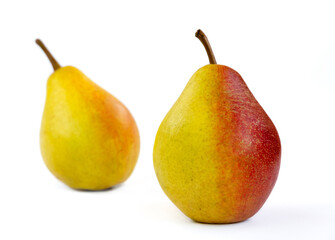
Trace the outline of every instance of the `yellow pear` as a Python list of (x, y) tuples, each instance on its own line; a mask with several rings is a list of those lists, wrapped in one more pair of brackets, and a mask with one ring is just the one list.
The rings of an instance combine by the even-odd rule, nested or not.
[(133, 117), (126, 107), (117, 99), (92, 81), (79, 70), (71, 66), (61, 67), (38, 38), (35, 42), (41, 47), (48, 57), (54, 68), (54, 73), (48, 78), (46, 99), (40, 133), (40, 145), (42, 156), (47, 167), (57, 178), (72, 188), (87, 190), (103, 190), (125, 181), (131, 174), (136, 164), (139, 153), (140, 144), (138, 128)]
[(166, 194), (179, 209), (187, 216), (196, 221), (208, 223), (229, 223), (242, 221), (254, 215), (263, 205), (275, 184), (278, 174), (280, 164), (281, 146), (277, 130), (270, 119), (250, 91), (241, 76), (234, 70), (226, 66), (216, 64), (215, 58), (206, 36), (202, 31), (198, 30), (196, 35), (204, 45), (211, 63), (199, 69), (191, 78), (180, 96), (163, 120), (157, 133), (153, 153), (154, 166), (159, 183)]

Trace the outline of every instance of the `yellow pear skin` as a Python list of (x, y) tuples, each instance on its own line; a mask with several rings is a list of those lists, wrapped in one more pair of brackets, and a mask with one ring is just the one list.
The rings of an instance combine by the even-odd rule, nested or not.
[(164, 192), (177, 207), (186, 215), (195, 221), (207, 223), (229, 223), (240, 222), (253, 216), (262, 206), (271, 192), (277, 179), (280, 165), (281, 147), (279, 137), (275, 127), (270, 119), (254, 97), (239, 74), (229, 67), (217, 64), (205, 34), (199, 30), (197, 36), (205, 45), (211, 64), (202, 67), (192, 76), (179, 98), (167, 114), (159, 127), (155, 141), (153, 153), (154, 167), (159, 182)]
[[(76, 68), (71, 66), (62, 67), (46, 52), (55, 69), (54, 73), (49, 78), (47, 84), (47, 93), (40, 133), (40, 145), (42, 156), (47, 167), (57, 178), (72, 188), (87, 190), (103, 190), (125, 181), (131, 174), (136, 164), (139, 153), (140, 144), (139, 133), (134, 119), (126, 107), (117, 99), (92, 81)], [(43, 44), (38, 39), (37, 43), (47, 51)]]

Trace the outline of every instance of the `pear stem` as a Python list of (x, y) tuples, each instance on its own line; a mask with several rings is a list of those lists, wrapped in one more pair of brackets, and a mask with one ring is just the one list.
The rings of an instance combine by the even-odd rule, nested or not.
[(211, 64), (217, 64), (215, 57), (210, 44), (204, 32), (203, 31), (199, 29), (195, 34), (195, 35), (201, 42), (204, 46), (206, 50), (210, 63)]
[(54, 71), (55, 71), (61, 67), (59, 64), (50, 52), (46, 47), (43, 42), (39, 39), (36, 39), (37, 46), (38, 44), (47, 56), (53, 67)]

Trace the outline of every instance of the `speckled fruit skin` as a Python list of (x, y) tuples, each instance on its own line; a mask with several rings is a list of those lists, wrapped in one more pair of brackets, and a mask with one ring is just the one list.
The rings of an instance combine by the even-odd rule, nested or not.
[(251, 217), (260, 209), (268, 197), (275, 184), (280, 167), (281, 147), (279, 136), (273, 123), (256, 100), (239, 74), (231, 68), (222, 65), (210, 64), (199, 69), (192, 77), (179, 98), (163, 120), (157, 133), (153, 152), (154, 166), (159, 183), (166, 194), (177, 207), (186, 215), (195, 221), (207, 223), (230, 223), (242, 221)]
[(57, 70), (50, 76), (47, 85), (47, 94), (40, 133), (40, 143), (42, 156), (49, 170), (59, 179), (72, 188), (91, 190), (100, 190), (109, 188), (126, 180), (132, 172), (136, 164), (139, 152), (140, 143), (138, 129), (132, 116), (125, 106), (118, 100), (93, 82), (77, 69), (68, 65)]

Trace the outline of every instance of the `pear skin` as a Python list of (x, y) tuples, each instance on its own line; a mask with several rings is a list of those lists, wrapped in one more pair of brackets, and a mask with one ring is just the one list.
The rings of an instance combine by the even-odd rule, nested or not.
[(139, 153), (140, 143), (138, 128), (133, 117), (126, 107), (117, 99), (92, 81), (76, 68), (71, 66), (61, 67), (52, 60), (47, 53), (56, 71), (49, 78), (47, 84), (47, 92), (40, 133), (40, 144), (42, 156), (47, 167), (57, 178), (72, 188), (90, 190), (103, 190), (125, 181), (131, 174), (136, 164)]
[[(214, 56), (211, 52), (210, 44), (206, 42), (211, 63), (201, 68), (193, 75), (178, 99), (162, 122), (157, 133), (153, 153), (154, 166), (158, 180), (163, 190), (173, 203), (186, 215), (195, 221), (207, 223), (227, 223), (240, 222), (253, 216), (262, 206), (274, 187), (278, 174), (280, 165), (281, 149), (280, 139), (275, 126), (250, 91), (241, 76), (234, 70), (226, 66), (216, 64)], [(205, 35), (201, 38), (206, 40)]]

